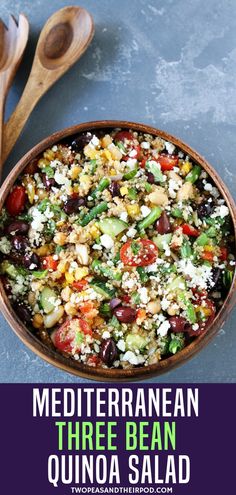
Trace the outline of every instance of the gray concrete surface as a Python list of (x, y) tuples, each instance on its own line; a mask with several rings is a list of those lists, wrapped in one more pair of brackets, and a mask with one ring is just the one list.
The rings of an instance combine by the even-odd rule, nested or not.
[[(49, 134), (64, 127), (85, 121), (110, 118), (138, 121), (154, 125), (176, 135), (194, 147), (210, 161), (218, 171), (232, 193), (236, 198), (235, 162), (236, 158), (236, 4), (235, 0), (115, 0), (82, 0), (78, 3), (88, 8), (94, 16), (96, 32), (93, 42), (84, 56), (48, 93), (41, 101), (33, 113), (6, 166), (7, 174), (21, 156), (36, 143)], [(236, 382), (236, 311), (234, 311), (216, 339), (200, 354), (184, 366), (152, 382), (180, 382)], [(2, 317), (0, 317), (1, 334), (0, 345), (0, 382), (52, 382), (77, 383), (86, 382), (57, 370), (34, 355), (18, 340)], [(0, 15), (6, 21), (8, 12), (15, 13), (24, 12), (30, 20), (30, 39), (24, 59), (9, 96), (7, 107), (7, 115), (12, 111), (19, 98), (27, 78), (39, 32), (47, 18), (56, 10), (73, 2), (69, 0), (0, 0)]]

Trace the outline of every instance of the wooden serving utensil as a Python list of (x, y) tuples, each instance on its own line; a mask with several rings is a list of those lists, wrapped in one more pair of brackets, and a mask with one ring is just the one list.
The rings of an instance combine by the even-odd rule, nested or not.
[(46, 23), (40, 34), (30, 75), (19, 103), (4, 127), (4, 131), (2, 159), (2, 163), (4, 163), (20, 134), (28, 118), (38, 101), (43, 95), (83, 54), (92, 40), (94, 33), (94, 24), (91, 16), (86, 9), (80, 7), (73, 6), (63, 8), (52, 15)]
[(18, 23), (12, 15), (9, 16), (9, 23), (7, 28), (0, 18), (0, 176), (2, 169), (2, 163), (1, 159), (2, 155), (2, 140), (3, 130), (4, 114), (6, 97), (12, 83), (18, 67), (21, 61), (27, 43), (29, 32), (29, 24), (27, 19), (24, 14), (20, 14)]

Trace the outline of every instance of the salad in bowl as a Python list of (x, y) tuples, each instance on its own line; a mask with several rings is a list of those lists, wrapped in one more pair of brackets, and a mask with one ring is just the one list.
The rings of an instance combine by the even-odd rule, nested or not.
[(230, 211), (220, 191), (203, 167), (175, 145), (159, 136), (141, 130), (112, 128), (85, 131), (70, 139), (66, 138), (51, 146), (28, 163), (7, 195), (1, 214), (0, 250), (1, 256), (1, 279), (13, 309), (32, 334), (49, 348), (77, 363), (95, 368), (131, 369), (155, 365), (179, 353), (208, 330), (222, 306), (232, 283), (235, 266), (234, 245), (235, 239)]

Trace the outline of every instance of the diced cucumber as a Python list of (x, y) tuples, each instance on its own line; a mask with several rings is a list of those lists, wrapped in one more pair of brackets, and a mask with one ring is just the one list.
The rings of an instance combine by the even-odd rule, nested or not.
[(128, 334), (126, 338), (126, 346), (128, 350), (134, 351), (139, 350), (143, 350), (147, 344), (147, 339), (137, 334)]
[(192, 254), (192, 250), (191, 245), (188, 239), (184, 239), (183, 243), (180, 249), (181, 254), (182, 258), (190, 258), (190, 257)]
[(33, 271), (32, 274), (35, 278), (40, 279), (42, 279), (46, 277), (48, 273), (48, 272), (47, 268), (46, 270), (38, 271)]
[(109, 218), (105, 218), (99, 222), (99, 227), (102, 232), (111, 236), (111, 237), (115, 237), (128, 228), (128, 224), (122, 220), (115, 217), (107, 217)]
[(160, 250), (164, 250), (166, 244), (170, 244), (172, 238), (172, 234), (170, 233), (166, 234), (160, 235), (162, 234), (160, 234), (156, 236), (152, 239), (153, 241), (157, 246)]
[(113, 289), (107, 286), (107, 284), (102, 281), (95, 279), (93, 279), (90, 284), (92, 288), (106, 299), (111, 299), (115, 296), (116, 292), (115, 289)]
[(181, 291), (185, 290), (186, 286), (186, 282), (184, 278), (180, 276), (177, 276), (168, 284), (166, 288), (168, 292), (170, 292), (176, 290), (181, 290)]
[(199, 246), (204, 246), (209, 243), (209, 239), (206, 233), (202, 233), (196, 240), (194, 244), (198, 245)]
[(42, 291), (40, 295), (40, 301), (42, 308), (46, 314), (48, 314), (52, 312), (55, 308), (55, 304), (54, 301), (56, 300), (57, 296), (54, 290), (49, 287), (45, 287)]
[(153, 160), (148, 160), (146, 163), (145, 167), (148, 171), (154, 175), (155, 182), (163, 182), (163, 175), (160, 168), (159, 164)]
[(15, 266), (12, 264), (8, 262), (10, 261), (4, 260), (1, 264), (1, 268), (0, 270), (2, 274), (5, 274), (9, 276), (10, 278), (15, 279), (16, 279), (19, 274), (19, 272)]

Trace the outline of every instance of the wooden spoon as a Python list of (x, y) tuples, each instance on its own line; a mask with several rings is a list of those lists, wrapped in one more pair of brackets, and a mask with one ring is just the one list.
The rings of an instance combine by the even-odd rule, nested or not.
[(2, 140), (4, 116), (5, 105), (6, 97), (14, 78), (15, 74), (20, 63), (27, 43), (29, 32), (29, 24), (27, 18), (22, 14), (20, 14), (18, 23), (11, 14), (9, 17), (8, 29), (0, 18), (0, 174), (1, 176), (2, 164), (1, 160), (2, 154)]
[(84, 8), (72, 6), (63, 8), (52, 15), (46, 23), (40, 34), (30, 75), (21, 98), (15, 110), (4, 127), (4, 137), (2, 159), (3, 163), (9, 154), (20, 134), (29, 116), (37, 103), (42, 96), (81, 56), (85, 51), (93, 38), (94, 32), (94, 26), (92, 17)]

